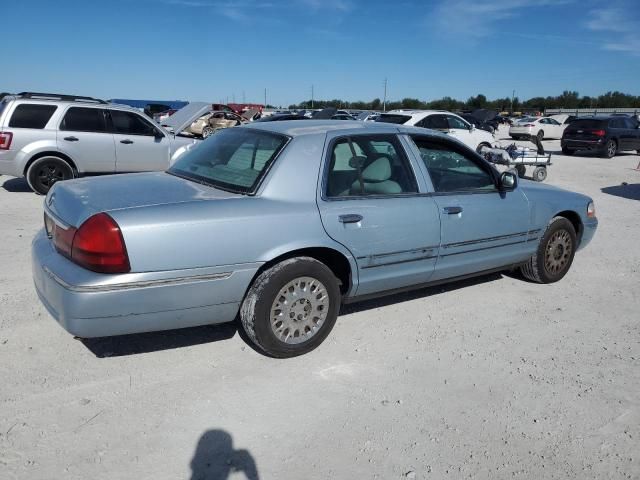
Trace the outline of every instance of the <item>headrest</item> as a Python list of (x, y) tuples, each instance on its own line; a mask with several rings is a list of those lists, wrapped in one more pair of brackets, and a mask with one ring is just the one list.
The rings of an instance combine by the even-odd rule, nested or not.
[(392, 174), (391, 165), (390, 161), (388, 157), (379, 157), (364, 169), (362, 173), (362, 177), (365, 182), (380, 182), (389, 180)]

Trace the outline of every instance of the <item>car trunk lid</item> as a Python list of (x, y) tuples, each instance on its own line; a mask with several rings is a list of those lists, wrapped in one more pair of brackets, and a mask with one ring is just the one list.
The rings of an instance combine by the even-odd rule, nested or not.
[(84, 178), (56, 183), (45, 199), (45, 211), (56, 219), (67, 225), (78, 227), (86, 220), (96, 213), (149, 206), (221, 199), (242, 196), (239, 194), (223, 191), (212, 187), (203, 185), (163, 172), (118, 175), (111, 175), (95, 178)]

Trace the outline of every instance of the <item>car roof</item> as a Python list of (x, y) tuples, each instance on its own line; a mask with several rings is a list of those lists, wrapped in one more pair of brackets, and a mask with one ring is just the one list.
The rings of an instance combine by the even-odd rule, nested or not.
[(372, 133), (387, 133), (391, 134), (404, 133), (416, 133), (425, 134), (447, 138), (451, 138), (443, 134), (423, 128), (378, 122), (366, 122), (354, 120), (308, 120), (304, 122), (297, 120), (284, 120), (286, 121), (268, 122), (254, 122), (237, 128), (246, 128), (257, 129), (270, 132), (282, 134), (292, 137), (297, 137), (306, 135), (325, 134), (331, 131), (343, 131), (348, 132), (369, 130)]
[(12, 100), (13, 100), (22, 104), (41, 104), (70, 105), (70, 106), (86, 108), (99, 108), (103, 109), (106, 108), (130, 111), (139, 113), (141, 112), (137, 109), (128, 105), (107, 102), (103, 103), (87, 102), (81, 101), (65, 100), (38, 98), (25, 98), (17, 96), (12, 96)]

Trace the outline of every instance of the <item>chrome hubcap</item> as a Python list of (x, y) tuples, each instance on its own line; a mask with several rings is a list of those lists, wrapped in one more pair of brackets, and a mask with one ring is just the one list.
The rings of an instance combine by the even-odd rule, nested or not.
[(289, 344), (298, 344), (306, 341), (313, 337), (320, 329), (326, 319), (330, 304), (326, 288), (319, 280), (309, 277), (299, 277), (286, 284), (278, 293), (271, 307), (270, 324), (273, 332), (279, 340)]
[(547, 244), (545, 255), (545, 268), (549, 274), (555, 275), (562, 271), (567, 265), (572, 252), (572, 242), (569, 233), (565, 230), (559, 230), (552, 235)]
[(613, 142), (610, 142), (608, 151), (609, 155), (613, 155), (615, 154), (616, 146)]

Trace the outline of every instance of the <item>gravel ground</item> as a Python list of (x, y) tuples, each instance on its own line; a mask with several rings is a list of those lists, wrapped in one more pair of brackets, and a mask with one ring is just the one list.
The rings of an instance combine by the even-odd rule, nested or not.
[[(75, 340), (54, 322), (36, 298), (30, 275), (30, 240), (42, 224), (42, 198), (31, 193), (23, 180), (0, 177), (0, 424), (0, 479), (163, 479), (208, 478), (319, 479), (364, 478), (397, 479), (524, 478), (541, 479), (640, 478), (640, 221), (640, 171), (634, 170), (640, 158), (628, 153), (609, 160), (593, 156), (567, 157), (557, 155), (546, 182), (593, 196), (601, 225), (590, 247), (579, 253), (569, 274), (558, 285), (535, 285), (510, 276), (495, 275), (346, 307), (329, 339), (313, 353), (290, 360), (272, 360), (253, 351), (234, 324), (90, 341)], [(544, 146), (555, 154), (560, 150), (558, 141), (547, 141)]]

